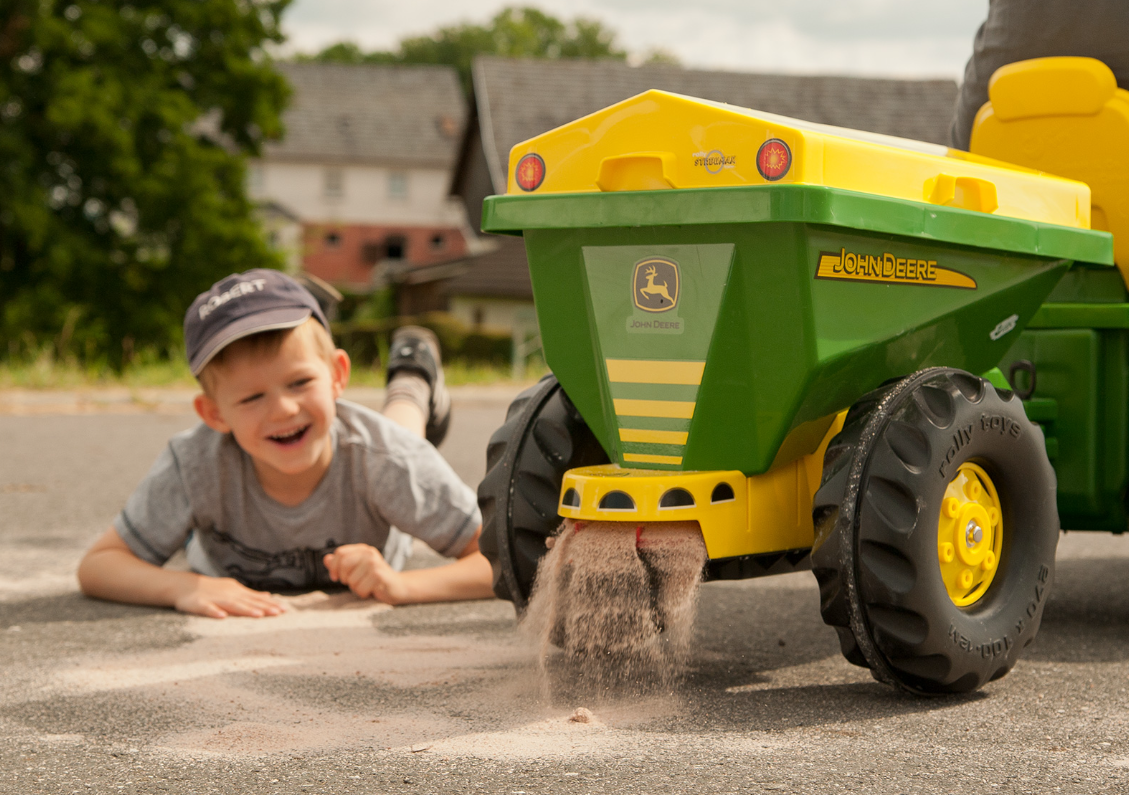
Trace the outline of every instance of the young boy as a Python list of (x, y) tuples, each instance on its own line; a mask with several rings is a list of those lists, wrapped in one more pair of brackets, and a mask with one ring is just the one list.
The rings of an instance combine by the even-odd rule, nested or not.
[[(445, 432), (449, 412), (434, 338), (422, 329), (402, 329), (393, 340), (386, 416), (339, 399), (351, 373), (348, 355), (333, 345), (324, 315), (312, 295), (292, 279), (276, 271), (254, 270), (226, 277), (196, 299), (185, 317), (185, 341), (191, 369), (204, 389), (193, 404), (204, 424), (174, 436), (108, 531), (97, 540), (81, 561), (77, 577), (85, 595), (117, 601), (164, 606), (211, 617), (276, 615), (285, 609), (270, 591), (318, 588), (341, 582), (358, 596), (395, 604), (491, 597), (491, 566), (477, 549), (481, 520), (474, 495), (423, 436), (438, 440)], [(399, 572), (409, 552), (413, 535), (456, 562), (441, 567)], [(191, 572), (161, 568), (171, 555), (185, 545)]]

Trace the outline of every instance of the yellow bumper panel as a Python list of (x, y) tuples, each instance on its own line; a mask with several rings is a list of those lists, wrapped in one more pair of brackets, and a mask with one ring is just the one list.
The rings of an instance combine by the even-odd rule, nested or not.
[(831, 438), (841, 430), (845, 412), (838, 415), (815, 452), (750, 478), (738, 471), (681, 472), (624, 468), (614, 464), (572, 469), (564, 474), (558, 510), (562, 517), (575, 520), (645, 523), (679, 521), (698, 521), (711, 560), (812, 547), (814, 535), (811, 514), (812, 500), (821, 480), (823, 455)]

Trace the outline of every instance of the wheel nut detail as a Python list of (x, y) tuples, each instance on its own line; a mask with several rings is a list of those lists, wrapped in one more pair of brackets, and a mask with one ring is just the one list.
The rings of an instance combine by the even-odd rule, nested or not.
[(959, 468), (947, 487), (940, 512), (938, 528), (938, 558), (943, 582), (952, 601), (960, 607), (970, 606), (983, 597), (994, 577), (1002, 549), (1002, 512), (999, 497), (991, 478), (980, 466), (966, 461)]
[(971, 549), (982, 540), (982, 528), (976, 523), (975, 519), (970, 519), (966, 527), (966, 546)]

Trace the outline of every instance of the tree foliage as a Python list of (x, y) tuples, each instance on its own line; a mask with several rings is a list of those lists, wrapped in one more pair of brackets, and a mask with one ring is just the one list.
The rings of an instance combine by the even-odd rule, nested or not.
[(140, 348), (167, 350), (178, 343), (183, 312), (196, 294), (230, 271), (278, 264), (262, 238), (244, 191), (245, 156), (257, 154), (263, 140), (281, 135), (280, 115), (289, 89), (261, 50), (265, 42), (280, 42), (279, 17), (288, 0), (6, 0), (0, 7), (0, 356), (20, 355), (49, 344), (84, 361), (104, 360), (118, 367)]
[(341, 42), (328, 47), (317, 54), (299, 59), (345, 63), (445, 64), (455, 66), (468, 93), (471, 87), (471, 66), (475, 56), (485, 54), (509, 57), (558, 58), (602, 58), (625, 59), (627, 54), (615, 45), (615, 33), (596, 20), (578, 18), (566, 23), (533, 7), (508, 7), (499, 12), (486, 26), (467, 22), (441, 28), (433, 34), (402, 39), (396, 51), (363, 52), (355, 43)]

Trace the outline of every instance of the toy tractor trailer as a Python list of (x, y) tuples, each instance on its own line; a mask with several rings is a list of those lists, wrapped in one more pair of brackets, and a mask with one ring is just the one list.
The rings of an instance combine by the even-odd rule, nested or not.
[(488, 450), (488, 472), (478, 492), (484, 515), (483, 549), (494, 566), (496, 592), (524, 610), (547, 542), (563, 522), (627, 523), (640, 529), (672, 521), (696, 521), (706, 548), (706, 579), (745, 578), (812, 568), (820, 584), (822, 618), (837, 630), (844, 655), (882, 681), (919, 693), (969, 691), (1007, 672), (1037, 631), (1053, 570), (1059, 527), (1055, 479), (1042, 434), (996, 367), (1074, 261), (1110, 270), (1111, 236), (1091, 229), (1088, 186), (926, 144), (817, 125), (658, 91), (650, 91), (513, 147), (507, 194), (485, 200), (483, 230), (524, 236), (544, 350), (552, 375), (518, 397)]

